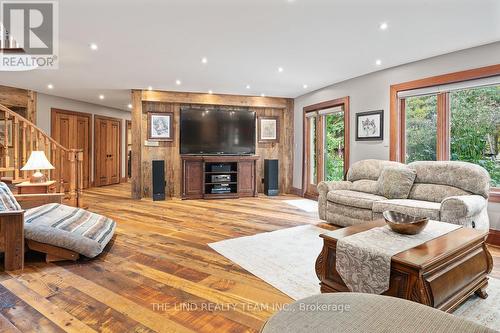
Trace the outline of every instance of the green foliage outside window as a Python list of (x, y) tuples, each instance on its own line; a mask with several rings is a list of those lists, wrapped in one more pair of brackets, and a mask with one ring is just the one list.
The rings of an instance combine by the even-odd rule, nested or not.
[(344, 118), (343, 113), (336, 113), (325, 116), (325, 127), (326, 131), (325, 144), (325, 180), (330, 181), (339, 180), (343, 180), (344, 166)]
[[(490, 184), (494, 187), (500, 187), (500, 86), (491, 86), (478, 88), (454, 91), (450, 92), (450, 158), (454, 160), (465, 161), (481, 165), (489, 172), (492, 180)], [(437, 95), (419, 96), (406, 98), (406, 163), (418, 160), (436, 160), (437, 118)]]
[(491, 180), (491, 185), (495, 187), (500, 187), (500, 156), (499, 152), (500, 126), (500, 86), (487, 87), (455, 91), (450, 93), (451, 127), (451, 139), (450, 144), (451, 160), (465, 161), (481, 165), (490, 173)]

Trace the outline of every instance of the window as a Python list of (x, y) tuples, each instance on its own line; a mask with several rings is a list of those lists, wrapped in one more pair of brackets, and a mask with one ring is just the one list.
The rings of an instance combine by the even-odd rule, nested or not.
[(419, 160), (436, 160), (437, 115), (437, 95), (407, 97), (405, 100), (406, 134), (405, 143), (406, 141), (406, 163)]
[(324, 115), (324, 148), (325, 146), (324, 153), (324, 179), (327, 181), (339, 181), (344, 179), (344, 115), (342, 111), (332, 113)]
[(391, 159), (409, 163), (418, 160), (453, 160), (470, 162), (484, 167), (490, 174), (495, 197), (500, 195), (500, 65), (493, 66), (404, 83), (391, 86), (391, 96), (395, 101), (391, 106)]
[(500, 155), (499, 151), (500, 127), (500, 85), (492, 86), (457, 90), (449, 93), (450, 105), (450, 159), (469, 162), (481, 165), (490, 173), (492, 187), (500, 187)]

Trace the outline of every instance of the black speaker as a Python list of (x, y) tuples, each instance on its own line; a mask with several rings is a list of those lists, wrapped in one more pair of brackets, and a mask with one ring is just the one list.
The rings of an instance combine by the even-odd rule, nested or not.
[(264, 193), (269, 196), (275, 196), (279, 194), (279, 184), (278, 179), (279, 181), (278, 166), (278, 160), (274, 159), (273, 160), (269, 159), (264, 159)]
[(165, 179), (165, 161), (161, 160), (152, 160), (152, 179), (153, 197), (153, 201), (165, 200), (165, 190), (166, 186)]

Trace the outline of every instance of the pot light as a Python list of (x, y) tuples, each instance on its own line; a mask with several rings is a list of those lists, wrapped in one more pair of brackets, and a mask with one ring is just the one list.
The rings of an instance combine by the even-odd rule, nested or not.
[(130, 103), (126, 106), (130, 109), (132, 109), (133, 105), (132, 107), (132, 103), (131, 105)]
[(208, 60), (206, 57), (203, 57), (201, 60), (201, 61), (203, 64), (207, 64)]
[(306, 89), (308, 88), (308, 85), (307, 84), (303, 84), (303, 88)]
[(250, 89), (251, 87), (251, 86), (247, 84), (246, 87), (246, 89)]
[(94, 51), (98, 50), (98, 45), (94, 43), (90, 43), (92, 44), (89, 44), (90, 49)]
[(381, 30), (385, 30), (389, 27), (388, 26), (387, 22), (383, 22), (379, 25), (379, 29)]
[(265, 94), (263, 93), (262, 92), (260, 96), (262, 97), (265, 97)]
[(378, 58), (375, 62), (376, 65), (379, 66), (382, 64), (381, 60), (379, 59)]
[(106, 97), (105, 96), (101, 94), (100, 96), (99, 94), (99, 99), (102, 100)]
[(213, 94), (213, 91), (211, 90), (208, 91), (209, 94)]
[(177, 85), (181, 85), (181, 81), (180, 80), (176, 80), (175, 83)]
[(48, 84), (47, 87), (49, 89), (53, 89), (54, 88), (53, 84)]
[(153, 89), (153, 87), (152, 86), (148, 86), (147, 90), (148, 89), (150, 91), (154, 90)]
[(280, 73), (284, 71), (283, 67), (278, 67), (278, 72), (280, 72)]

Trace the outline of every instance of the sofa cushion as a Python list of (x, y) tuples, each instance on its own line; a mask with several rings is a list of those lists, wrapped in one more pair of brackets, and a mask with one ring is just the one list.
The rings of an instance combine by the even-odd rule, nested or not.
[(409, 164), (408, 166), (416, 170), (417, 175), (414, 183), (419, 183), (438, 184), (452, 186), (459, 188), (465, 191), (480, 195), (486, 198), (489, 196), (490, 181), (490, 177), (488, 173), (485, 169), (478, 165), (466, 162), (454, 161), (417, 161)]
[(355, 207), (367, 209), (372, 209), (373, 203), (382, 200), (386, 200), (386, 198), (381, 196), (368, 193), (360, 192), (349, 190), (335, 190), (329, 192), (327, 196), (328, 201), (340, 204), (347, 206)]
[(355, 191), (369, 193), (374, 194), (378, 194), (377, 186), (378, 182), (374, 180), (370, 180), (364, 179), (362, 180), (358, 180), (351, 183), (353, 185), (348, 189)]
[(456, 187), (445, 185), (429, 184), (419, 183), (415, 183), (412, 188), (408, 196), (409, 199), (422, 200), (427, 201), (440, 202), (444, 199), (448, 197), (453, 196), (470, 195), (471, 193)]
[(353, 182), (357, 180), (363, 179), (367, 179), (377, 181), (379, 177), (381, 172), (385, 167), (390, 166), (403, 166), (405, 165), (398, 162), (383, 160), (368, 159), (356, 162), (350, 167), (347, 176), (347, 180)]
[(382, 195), (387, 198), (392, 199), (406, 199), (409, 194), (416, 176), (416, 172), (412, 169), (405, 166), (388, 166), (383, 169), (377, 183), (378, 194)]
[(440, 220), (440, 210), (441, 204), (434, 202), (418, 200), (406, 199), (388, 199), (390, 200), (380, 201), (374, 202), (372, 209), (374, 213), (382, 213), (383, 211), (390, 210), (416, 217), (427, 217), (434, 220)]

